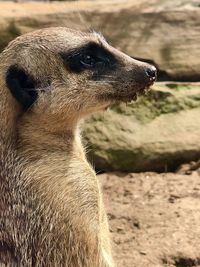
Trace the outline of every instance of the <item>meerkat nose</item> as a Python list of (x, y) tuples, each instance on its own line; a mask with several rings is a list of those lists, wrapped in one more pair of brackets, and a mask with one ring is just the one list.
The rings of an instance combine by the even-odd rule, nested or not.
[(146, 73), (151, 82), (155, 81), (157, 76), (157, 71), (155, 67), (153, 66), (151, 66), (146, 69)]

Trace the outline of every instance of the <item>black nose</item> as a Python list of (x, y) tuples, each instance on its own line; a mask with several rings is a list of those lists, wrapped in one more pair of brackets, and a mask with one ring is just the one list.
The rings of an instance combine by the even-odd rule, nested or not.
[(155, 67), (154, 66), (150, 66), (152, 67), (148, 67), (146, 70), (146, 73), (148, 77), (149, 77), (151, 81), (155, 81), (157, 76), (157, 71)]

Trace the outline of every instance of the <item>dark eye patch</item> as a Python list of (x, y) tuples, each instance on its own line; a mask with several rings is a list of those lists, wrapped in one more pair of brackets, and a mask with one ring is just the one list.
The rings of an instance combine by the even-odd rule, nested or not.
[(67, 53), (62, 53), (60, 54), (63, 60), (66, 67), (71, 71), (75, 73), (80, 73), (85, 70), (90, 70), (94, 73), (98, 73), (101, 70), (105, 68), (113, 68), (117, 60), (115, 58), (110, 52), (103, 47), (95, 43), (90, 43), (84, 46), (73, 50)]
[(24, 110), (26, 110), (34, 103), (37, 98), (38, 95), (36, 89), (36, 83), (31, 76), (27, 74), (24, 70), (15, 65), (11, 65), (13, 66), (10, 66), (6, 74), (6, 83), (8, 88), (13, 96), (22, 106)]

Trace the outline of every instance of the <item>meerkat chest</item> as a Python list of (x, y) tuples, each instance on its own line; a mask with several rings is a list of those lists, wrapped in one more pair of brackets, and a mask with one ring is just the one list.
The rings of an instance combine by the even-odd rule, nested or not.
[(48, 135), (47, 138), (43, 132), (40, 139), (36, 138), (32, 138), (36, 136), (36, 130), (33, 137), (32, 135), (27, 142), (27, 133), (25, 139), (24, 135), (26, 128), (22, 126), (22, 129), (20, 128), (18, 152), (23, 158), (27, 159), (27, 163), (24, 170), (24, 177), (27, 188), (37, 196), (38, 206), (44, 207), (42, 212), (46, 213), (46, 211), (53, 213), (52, 218), (56, 213), (56, 217), (60, 217), (62, 221), (66, 218), (77, 218), (84, 217), (84, 219), (88, 218), (89, 222), (93, 220), (99, 220), (101, 197), (98, 180), (94, 171), (85, 158), (84, 151), (78, 138), (68, 144), (64, 140), (57, 139), (54, 135), (50, 140)]
[(99, 206), (101, 195), (99, 183), (94, 171), (85, 159), (75, 158), (77, 157), (71, 159), (67, 158), (56, 157), (52, 156), (45, 157), (35, 162), (28, 164), (26, 169), (27, 177), (31, 177), (30, 182), (30, 186), (36, 193), (36, 194), (41, 196), (42, 201), (45, 201), (47, 206), (49, 202), (56, 207), (59, 207), (59, 210), (68, 213), (69, 211), (80, 215), (86, 213), (92, 216), (90, 217), (98, 216), (99, 211)]

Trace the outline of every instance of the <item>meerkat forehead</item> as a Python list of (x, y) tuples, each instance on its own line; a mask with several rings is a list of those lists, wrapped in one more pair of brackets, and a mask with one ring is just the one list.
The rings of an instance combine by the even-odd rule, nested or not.
[(89, 43), (87, 42), (92, 42), (101, 45), (107, 45), (105, 38), (100, 34), (94, 31), (90, 32), (83, 32), (63, 27), (53, 27), (51, 28), (47, 28), (40, 30), (35, 31), (24, 35), (20, 36), (13, 41), (10, 45), (21, 46), (21, 48), (33, 47), (34, 48), (45, 48), (51, 51), (58, 52), (63, 49), (73, 49), (77, 47), (84, 46), (82, 45)]

